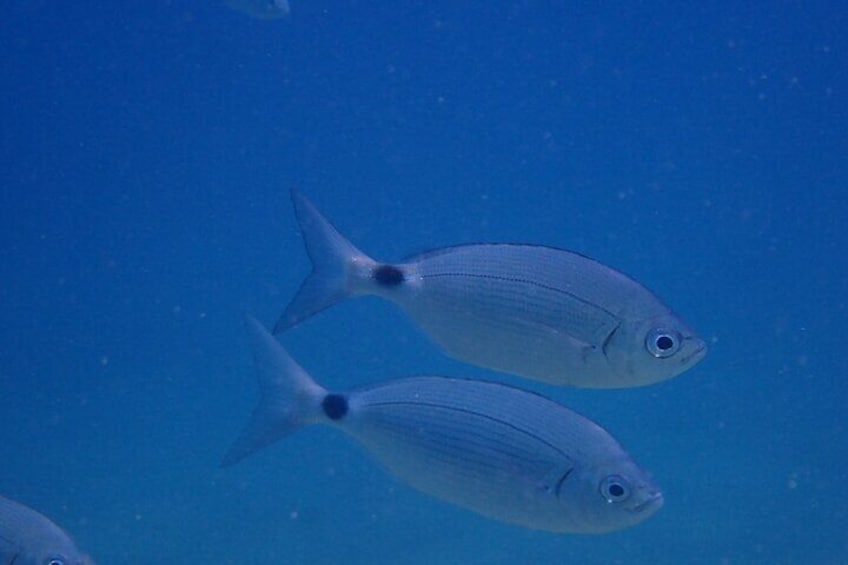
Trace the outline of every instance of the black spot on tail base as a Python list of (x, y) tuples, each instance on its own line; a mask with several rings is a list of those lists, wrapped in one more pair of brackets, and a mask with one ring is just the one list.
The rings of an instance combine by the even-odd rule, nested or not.
[(339, 420), (348, 412), (348, 402), (345, 396), (340, 394), (331, 393), (326, 395), (322, 401), (322, 408), (327, 416), (332, 420)]
[(383, 264), (385, 265), (380, 265), (373, 270), (372, 276), (377, 283), (383, 286), (396, 286), (404, 282), (404, 273), (398, 268), (391, 265)]

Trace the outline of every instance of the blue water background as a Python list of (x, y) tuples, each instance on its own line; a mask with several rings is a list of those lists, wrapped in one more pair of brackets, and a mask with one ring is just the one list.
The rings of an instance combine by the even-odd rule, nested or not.
[[(259, 22), (214, 2), (65, 2), (9, 0), (0, 6), (0, 309), (0, 492), (38, 508), (69, 530), (100, 563), (582, 563), (848, 563), (846, 400), (846, 227), (848, 208), (848, 12), (841, 2), (451, 2), (297, 1), (284, 21)], [(499, 379), (549, 395), (598, 421), (615, 435), (663, 488), (667, 504), (657, 515), (632, 529), (601, 536), (552, 535), (500, 524), (417, 493), (388, 475), (347, 438), (330, 428), (307, 429), (227, 470), (217, 464), (253, 408), (257, 393), (241, 316), (248, 312), (271, 326), (310, 269), (287, 194), (297, 186), (361, 249), (385, 261), (460, 241), (540, 242), (583, 252), (629, 274), (654, 290), (710, 342), (704, 362), (678, 378), (640, 390), (586, 391), (551, 387), (447, 360), (394, 306), (373, 297), (344, 302), (283, 336), (285, 346), (323, 385), (340, 390), (417, 372)]]

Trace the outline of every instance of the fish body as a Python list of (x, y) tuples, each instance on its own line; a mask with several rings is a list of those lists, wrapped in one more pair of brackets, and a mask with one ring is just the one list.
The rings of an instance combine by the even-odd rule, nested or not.
[(90, 558), (79, 550), (67, 533), (45, 516), (23, 504), (0, 496), (0, 563), (19, 565), (94, 565)]
[(230, 8), (243, 13), (253, 18), (261, 20), (271, 20), (283, 18), (289, 14), (290, 10), (290, 6), (288, 0), (223, 0)]
[(316, 423), (333, 425), (355, 439), (392, 474), (424, 493), (468, 509), (487, 517), (537, 530), (578, 533), (599, 533), (628, 527), (646, 519), (662, 506), (663, 498), (656, 486), (608, 432), (587, 418), (543, 396), (498, 383), (433, 376), (403, 378), (345, 393), (329, 392), (315, 382), (259, 323), (249, 318), (247, 323), (259, 376), (261, 400), (247, 426), (224, 458), (223, 466), (230, 465), (303, 426)]
[(294, 190), (291, 195), (313, 269), (277, 323), (274, 333), (282, 332), (350, 295), (376, 294), (399, 305), (447, 354), (465, 362), (553, 384), (593, 388), (622, 388), (648, 385), (675, 376), (696, 364), (706, 354), (706, 343), (645, 287), (623, 274), (586, 256), (557, 248), (520, 244), (472, 244), (438, 249), (396, 264), (376, 262), (347, 241), (302, 194)]

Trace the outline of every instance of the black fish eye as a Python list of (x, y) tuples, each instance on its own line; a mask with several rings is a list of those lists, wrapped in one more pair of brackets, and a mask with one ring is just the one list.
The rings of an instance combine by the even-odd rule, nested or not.
[(679, 350), (681, 342), (680, 334), (674, 330), (664, 329), (653, 329), (647, 334), (645, 345), (650, 354), (657, 358), (664, 358), (672, 356)]
[(612, 503), (622, 502), (630, 497), (630, 488), (628, 482), (623, 477), (616, 475), (612, 475), (605, 478), (601, 483), (599, 489), (601, 494), (607, 502)]

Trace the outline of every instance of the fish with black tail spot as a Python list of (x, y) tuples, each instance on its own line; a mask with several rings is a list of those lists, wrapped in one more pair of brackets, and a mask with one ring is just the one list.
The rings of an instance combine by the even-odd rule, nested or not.
[(632, 526), (652, 516), (663, 504), (663, 496), (653, 482), (608, 432), (587, 418), (543, 396), (493, 382), (433, 376), (402, 378), (344, 393), (328, 392), (292, 359), (272, 335), (257, 321), (249, 317), (246, 322), (258, 375), (261, 398), (246, 427), (226, 455), (221, 465), (228, 466), (306, 425), (327, 423), (352, 436), (392, 474), (424, 493), (497, 520), (539, 530), (567, 533), (602, 533)]
[(547, 246), (516, 244), (469, 244), (435, 250), (396, 264), (381, 263), (364, 254), (336, 230), (304, 195), (292, 190), (293, 203), (313, 269), (277, 323), (273, 333), (282, 333), (331, 305), (354, 295), (374, 294), (396, 303), (451, 357), (473, 364), (553, 384), (593, 388), (622, 388), (648, 385), (676, 376), (697, 364), (706, 355), (706, 343), (650, 291), (624, 274), (580, 254)]

